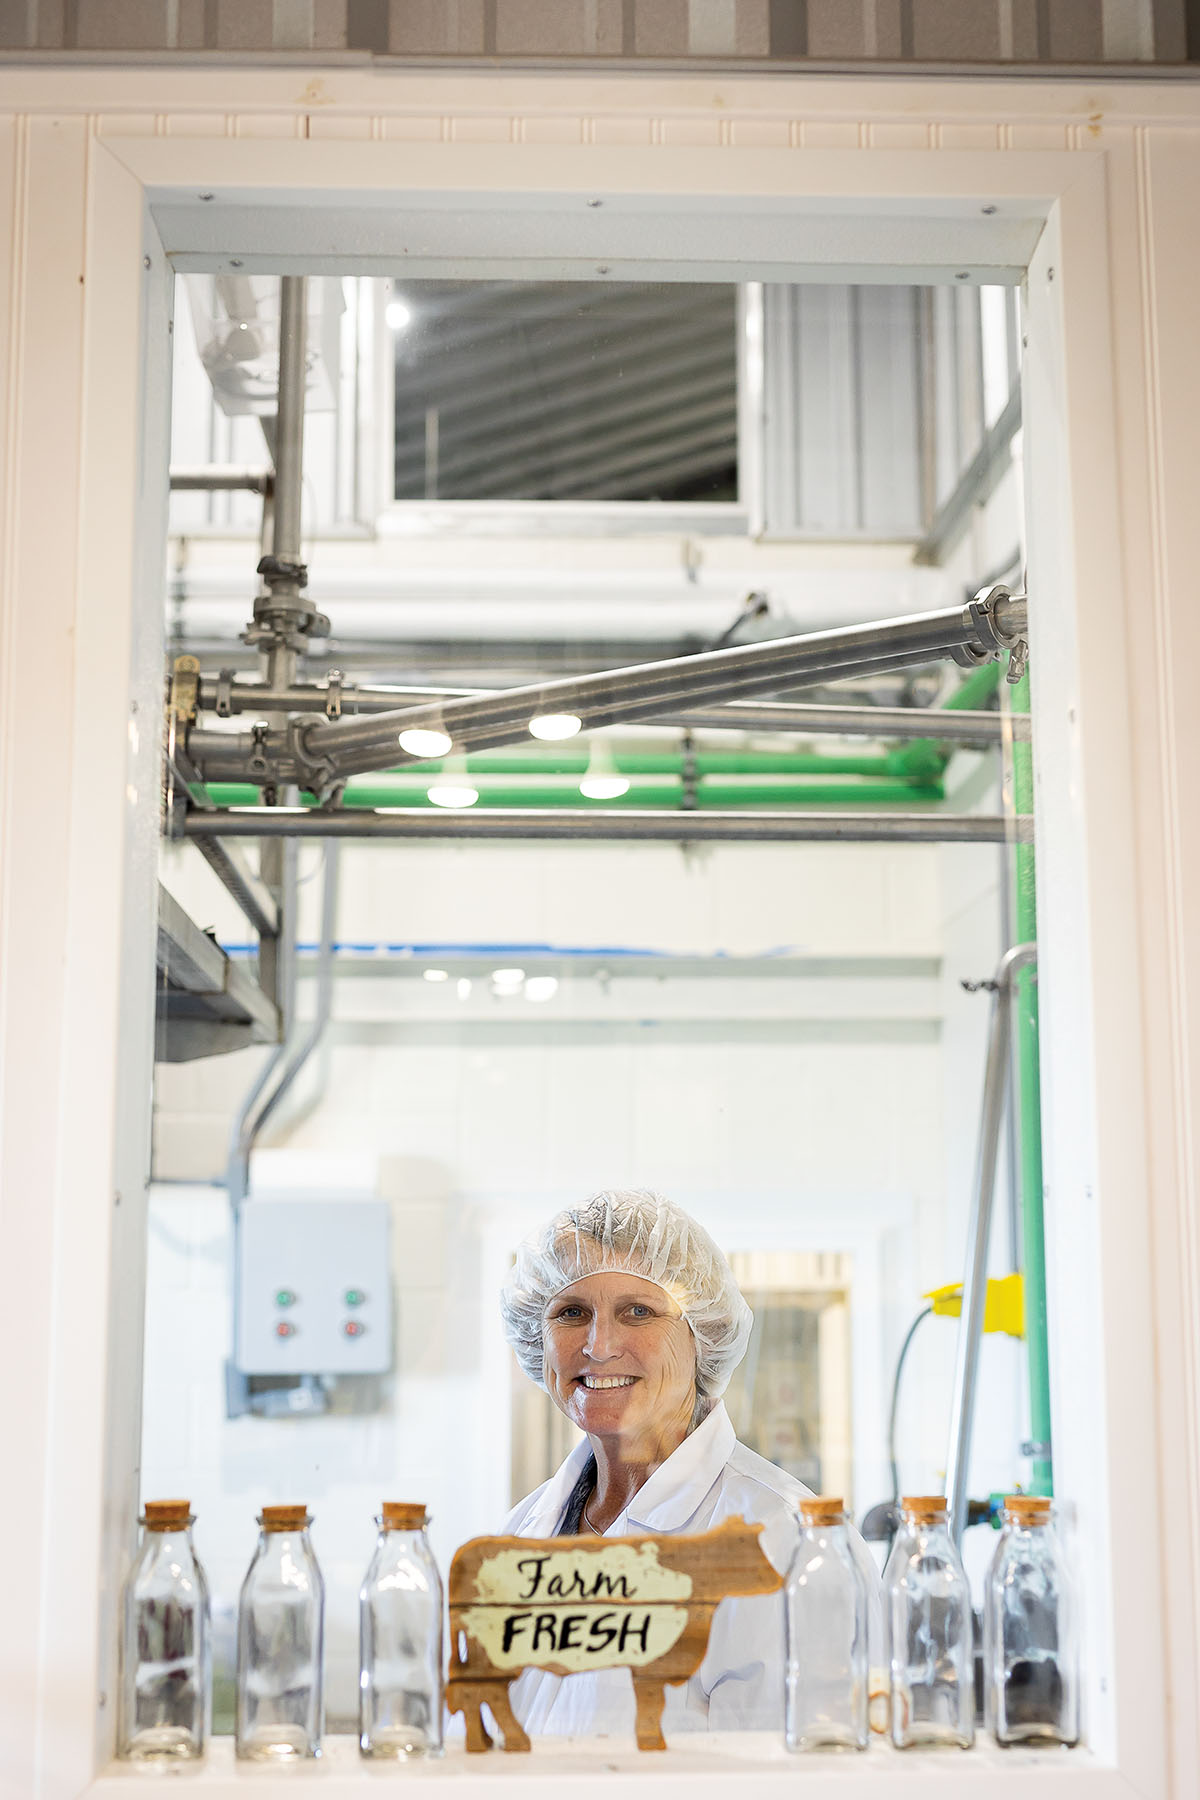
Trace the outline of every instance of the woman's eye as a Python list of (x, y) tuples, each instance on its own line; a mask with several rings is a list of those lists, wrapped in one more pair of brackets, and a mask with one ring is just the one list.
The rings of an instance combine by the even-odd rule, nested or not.
[(637, 1303), (629, 1308), (630, 1316), (639, 1319), (645, 1319), (653, 1316), (650, 1307)]

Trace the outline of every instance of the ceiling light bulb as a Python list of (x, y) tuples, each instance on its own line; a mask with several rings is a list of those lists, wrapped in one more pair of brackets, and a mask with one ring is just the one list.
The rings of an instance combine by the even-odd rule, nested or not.
[(541, 976), (528, 979), (524, 987), (525, 999), (537, 1003), (549, 1001), (557, 990), (559, 980), (552, 976)]
[(411, 308), (401, 299), (393, 299), (387, 303), (385, 310), (386, 323), (391, 330), (396, 331), (402, 330), (411, 322), (412, 316)]
[(446, 808), (464, 808), (472, 806), (478, 801), (479, 793), (477, 789), (465, 783), (440, 782), (430, 786), (427, 790), (427, 799), (434, 805)]
[(579, 791), (585, 798), (601, 801), (620, 798), (628, 792), (631, 784), (627, 778), (619, 775), (594, 775), (589, 773), (582, 777), (579, 784)]
[(479, 792), (468, 776), (465, 755), (460, 753), (446, 757), (440, 775), (435, 776), (426, 790), (428, 802), (436, 806), (450, 808), (465, 808), (474, 805), (479, 800)]
[(442, 730), (414, 728), (401, 731), (398, 742), (401, 748), (413, 756), (423, 758), (439, 758), (451, 750), (452, 738)]
[(584, 798), (600, 801), (613, 800), (621, 797), (630, 790), (630, 781), (619, 773), (607, 741), (601, 735), (592, 737), (587, 770), (579, 783), (579, 791)]
[(435, 983), (446, 982), (449, 978), (448, 971), (438, 968), (429, 968), (423, 971), (423, 978), (426, 982)]
[(492, 982), (497, 988), (506, 989), (515, 989), (521, 986), (525, 979), (525, 970), (518, 968), (495, 969), (492, 974)]
[(531, 735), (542, 741), (561, 741), (575, 736), (582, 729), (582, 721), (578, 716), (568, 713), (548, 713), (537, 715), (529, 721), (529, 730)]

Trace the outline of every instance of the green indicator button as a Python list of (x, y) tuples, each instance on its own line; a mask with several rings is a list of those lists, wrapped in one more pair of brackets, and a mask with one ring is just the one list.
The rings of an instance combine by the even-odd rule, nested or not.
[(367, 1298), (365, 1292), (356, 1288), (348, 1288), (344, 1294), (344, 1301), (347, 1306), (357, 1307), (363, 1304)]
[(287, 1288), (281, 1288), (275, 1292), (275, 1304), (282, 1309), (292, 1306), (296, 1301), (297, 1297), (294, 1291)]

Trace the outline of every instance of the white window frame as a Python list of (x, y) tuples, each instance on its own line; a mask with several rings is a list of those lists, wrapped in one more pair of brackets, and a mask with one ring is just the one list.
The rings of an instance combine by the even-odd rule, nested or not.
[[(1200, 718), (1184, 679), (1199, 650), (1190, 585), (1200, 552), (1192, 485), (1199, 413), (1191, 299), (1200, 282), (1192, 203), (1200, 161), (1200, 109), (1190, 89), (1137, 84), (1096, 95), (1084, 84), (411, 74), (18, 69), (0, 78), (3, 218), (14, 271), (0, 324), (8, 346), (3, 541), (5, 911), (0, 945), (0, 1037), (5, 1087), (3, 1255), (19, 1276), (0, 1323), (13, 1392), (8, 1441), (25, 1452), (0, 1490), (8, 1581), (5, 1749), (30, 1800), (142, 1794), (131, 1775), (101, 1772), (113, 1739), (115, 1596), (127, 1559), (136, 1490), (153, 968), (169, 271), (237, 256), (245, 267), (388, 273), (403, 253), (397, 196), (417, 200), (439, 270), (499, 260), (463, 247), (463, 200), (488, 195), (494, 221), (523, 227), (528, 274), (602, 249), (615, 274), (664, 266), (636, 250), (638, 215), (657, 208), (676, 227), (660, 255), (675, 270), (734, 263), (763, 280), (797, 264), (918, 279), (1028, 265), (1025, 463), (1035, 650), (1034, 675), (1056, 1470), (1085, 1570), (1088, 1749), (1064, 1758), (978, 1750), (954, 1769), (956, 1793), (1006, 1800), (1015, 1774), (1027, 1795), (1185, 1797), (1197, 1765), (1200, 1278), (1188, 1069), (1200, 1053), (1199, 834), (1180, 789), (1200, 755)], [(803, 1772), (810, 1796), (925, 1795), (934, 1772), (918, 1757), (884, 1768)], [(654, 1766), (664, 1796), (728, 1784), (733, 1766), (687, 1753)], [(608, 1795), (615, 1777), (564, 1752), (507, 1772)], [(340, 1753), (318, 1775), (326, 1796), (363, 1792), (368, 1773)], [(735, 1764), (738, 1782), (795, 1782), (796, 1767), (779, 1756)], [(190, 1791), (223, 1794), (245, 1777), (214, 1762)], [(497, 1776), (495, 1760), (454, 1776), (465, 1799)], [(574, 211), (599, 192), (621, 203), (593, 213), (582, 249)], [(649, 1765), (614, 1752), (641, 1792)], [(407, 1782), (432, 1791), (439, 1770)]]

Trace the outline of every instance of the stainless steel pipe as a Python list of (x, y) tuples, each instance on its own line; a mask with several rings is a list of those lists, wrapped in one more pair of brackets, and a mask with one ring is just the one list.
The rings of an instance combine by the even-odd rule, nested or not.
[[(261, 747), (275, 768), (275, 780), (328, 781), (416, 760), (399, 749), (399, 732), (420, 727), (445, 730), (458, 748), (486, 748), (524, 740), (532, 717), (550, 712), (575, 714), (590, 728), (674, 714), (694, 703), (870, 670), (878, 672), (947, 656), (960, 649), (982, 660), (1025, 630), (1026, 602), (1010, 600), (996, 603), (996, 639), (985, 642), (974, 609), (958, 607), (886, 622), (816, 633), (461, 698), (441, 700), (378, 715), (294, 725), (290, 734), (269, 733)], [(207, 779), (256, 779), (249, 760), (253, 746), (248, 737), (192, 730), (188, 749)]]
[(273, 470), (234, 466), (205, 466), (195, 467), (175, 466), (170, 469), (169, 484), (171, 491), (216, 492), (249, 491), (265, 495), (270, 492), (275, 479)]
[(956, 1541), (960, 1541), (967, 1519), (969, 1465), (987, 1284), (987, 1268), (997, 1163), (1010, 1080), (1011, 1007), (1015, 974), (1037, 957), (1036, 943), (1025, 943), (1012, 947), (1000, 961), (993, 979), (993, 995), (975, 1176), (967, 1234), (967, 1251), (957, 1348), (947, 1464), (947, 1496), (951, 1529)]
[(685, 811), (578, 809), (488, 809), (482, 812), (399, 807), (385, 810), (275, 810), (191, 812), (185, 821), (184, 836), (198, 839), (217, 833), (223, 836), (313, 838), (469, 840), (499, 839), (670, 842), (981, 842), (1032, 841), (1032, 818), (1010, 821), (1001, 815), (949, 814)]
[(274, 556), (281, 561), (300, 562), (303, 442), (307, 372), (307, 277), (285, 276), (281, 278), (279, 376), (274, 454), (275, 467), (273, 541)]

